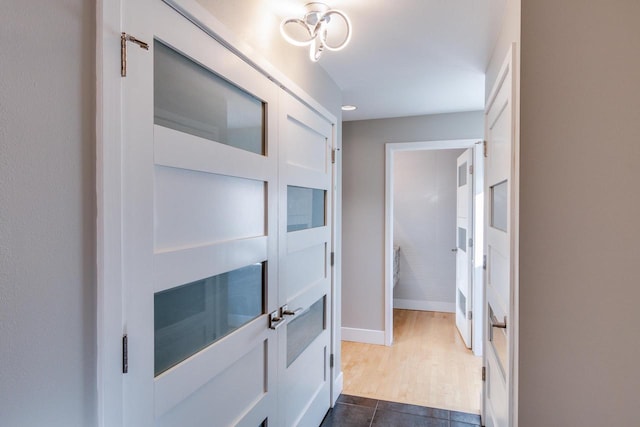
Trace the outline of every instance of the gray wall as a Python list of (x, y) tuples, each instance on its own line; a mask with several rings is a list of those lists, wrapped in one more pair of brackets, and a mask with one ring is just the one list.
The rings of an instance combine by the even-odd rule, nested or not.
[[(13, 2), (0, 13), (0, 403), (0, 424), (8, 426), (91, 426), (96, 424), (96, 257), (95, 132), (95, 2), (79, 0)], [(340, 119), (340, 90), (319, 66), (295, 57), (306, 58), (304, 50), (275, 43), (258, 51)], [(225, 2), (220, 2), (219, 19), (242, 38), (253, 21), (242, 21), (224, 12)], [(254, 10), (263, 2), (257, 0), (245, 0), (242, 9), (233, 1), (235, 10)]]
[(89, 426), (95, 423), (96, 380), (95, 259), (95, 85), (95, 4), (84, 0), (12, 2), (3, 8), (0, 18), (0, 198), (0, 424), (7, 426)]
[(633, 0), (591, 1), (557, 0), (522, 0), (521, 155), (520, 304), (520, 427), (557, 426), (637, 426), (640, 382), (640, 268), (640, 188), (640, 26), (640, 2)]
[(343, 194), (342, 323), (342, 327), (384, 331), (384, 278), (385, 146), (385, 142), (412, 142), (436, 140), (483, 138), (483, 112), (465, 112), (450, 114), (345, 122), (343, 130)]

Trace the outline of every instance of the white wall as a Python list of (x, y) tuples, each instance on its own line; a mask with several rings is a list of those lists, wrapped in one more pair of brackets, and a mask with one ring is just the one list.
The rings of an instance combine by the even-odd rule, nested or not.
[(415, 142), (419, 141), (482, 138), (483, 132), (483, 112), (465, 112), (424, 116), (345, 122), (343, 130), (343, 202), (342, 327), (380, 332), (384, 330), (384, 272), (385, 152), (384, 143), (389, 142)]
[(394, 244), (400, 245), (400, 274), (398, 283), (394, 290), (394, 307), (438, 311), (455, 312), (456, 255), (450, 250), (456, 246), (457, 159), (465, 150), (437, 150), (401, 151), (394, 154)]
[[(0, 424), (8, 426), (41, 426), (88, 427), (96, 424), (96, 270), (95, 248), (96, 222), (95, 56), (96, 2), (77, 0), (50, 0), (30, 2), (13, 2), (0, 13), (0, 375)], [(341, 92), (318, 65), (293, 58), (305, 58), (304, 49), (283, 51), (280, 45), (255, 48), (278, 68), (289, 74), (297, 84), (340, 118)], [(254, 22), (238, 20), (239, 12), (233, 17), (220, 14), (219, 19), (239, 34), (246, 34)], [(246, 0), (238, 10), (245, 12), (263, 5), (260, 0)], [(277, 26), (269, 29), (271, 39), (278, 31)], [(215, 2), (223, 9), (225, 2)]]
[(636, 0), (586, 1), (574, 0), (522, 0), (521, 208), (520, 247), (520, 410), (519, 427), (558, 426), (639, 426), (638, 409), (640, 382), (640, 268), (640, 138), (640, 3)]
[(95, 188), (95, 72), (94, 61), (95, 4), (82, 0), (11, 2), (0, 13), (0, 273), (0, 424), (7, 426), (90, 426), (95, 424), (96, 411), (95, 228), (96, 205)]

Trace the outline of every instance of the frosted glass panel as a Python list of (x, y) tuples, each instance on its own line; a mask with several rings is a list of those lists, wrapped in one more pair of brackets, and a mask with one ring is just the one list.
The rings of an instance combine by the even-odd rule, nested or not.
[(463, 227), (458, 227), (458, 249), (462, 250), (462, 251), (466, 252), (467, 246), (466, 248), (467, 239), (466, 234), (467, 236), (466, 229), (462, 228)]
[(325, 226), (325, 195), (326, 191), (317, 189), (292, 186), (288, 186), (287, 191), (287, 232)]
[(458, 288), (458, 301), (459, 311), (465, 315), (466, 317), (466, 298), (464, 294)]
[(159, 292), (154, 295), (155, 365), (156, 376), (264, 313), (264, 277), (263, 264), (259, 263)]
[(263, 102), (237, 87), (200, 65), (159, 42), (155, 40), (154, 47), (154, 119), (155, 124), (197, 136), (259, 154), (264, 154), (264, 126), (265, 108)]
[(507, 223), (508, 207), (507, 203), (508, 197), (508, 182), (505, 181), (492, 187), (491, 188), (491, 225), (493, 227), (506, 232), (507, 230)]
[(298, 315), (291, 321), (287, 324), (287, 368), (291, 365), (326, 327), (325, 316), (325, 302), (326, 298), (322, 297), (316, 302), (310, 306), (308, 310), (303, 313)]
[(465, 161), (463, 164), (458, 167), (458, 187), (461, 187), (467, 184), (467, 164)]

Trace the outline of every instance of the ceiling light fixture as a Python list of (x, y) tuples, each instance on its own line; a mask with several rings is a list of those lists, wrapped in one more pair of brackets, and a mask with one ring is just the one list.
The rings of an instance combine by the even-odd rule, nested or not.
[[(319, 2), (311, 2), (305, 5), (306, 13), (301, 19), (297, 18), (292, 18), (286, 19), (281, 23), (280, 28), (281, 33), (285, 40), (296, 46), (310, 46), (310, 59), (314, 62), (318, 61), (324, 49), (331, 51), (337, 51), (342, 49), (349, 43), (351, 36), (351, 24), (349, 19), (344, 12), (335, 9), (331, 9), (326, 4)], [(327, 28), (330, 21), (333, 16), (341, 18), (344, 22), (346, 26), (346, 32), (344, 40), (336, 46), (332, 46), (327, 43)], [(286, 27), (292, 25), (300, 27), (304, 29), (304, 36), (300, 39), (293, 37), (287, 33)]]
[(344, 105), (340, 108), (344, 111), (353, 111), (357, 109), (357, 107), (353, 105)]

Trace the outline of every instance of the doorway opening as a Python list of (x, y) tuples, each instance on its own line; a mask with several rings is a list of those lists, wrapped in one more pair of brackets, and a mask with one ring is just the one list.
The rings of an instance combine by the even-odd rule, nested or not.
[(350, 381), (368, 380), (360, 384), (345, 384), (345, 389), (360, 389), (363, 396), (405, 403), (476, 413), (480, 411), (483, 299), (482, 277), (483, 217), (483, 146), (476, 139), (386, 144), (385, 287), (385, 347), (346, 342), (342, 344), (346, 379), (351, 353), (360, 352), (354, 359), (360, 370), (372, 370), (370, 374), (359, 376), (352, 373)]

